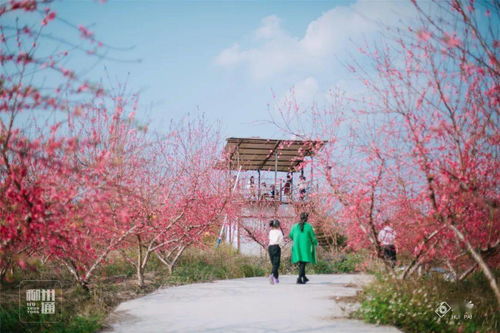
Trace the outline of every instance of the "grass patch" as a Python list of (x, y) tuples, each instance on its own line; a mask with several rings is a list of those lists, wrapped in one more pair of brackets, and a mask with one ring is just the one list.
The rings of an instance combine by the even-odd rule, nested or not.
[[(361, 308), (353, 315), (370, 323), (392, 325), (401, 328), (404, 332), (475, 332), (500, 332), (500, 314), (496, 311), (497, 307), (495, 298), (482, 274), (477, 273), (466, 280), (458, 283), (445, 280), (438, 276), (430, 276), (423, 278), (415, 278), (402, 281), (384, 277), (380, 277), (372, 284), (365, 288), (361, 296)], [(451, 310), (440, 318), (435, 312), (441, 302), (445, 302), (451, 306)], [(466, 305), (470, 301), (474, 306)]]
[(17, 304), (12, 304), (0, 306), (0, 317), (1, 323), (0, 332), (19, 333), (81, 333), (94, 332), (102, 327), (101, 321), (105, 318), (101, 315), (83, 316), (76, 315), (56, 323), (23, 323), (19, 321), (19, 308)]
[(202, 250), (193, 249), (185, 254), (179, 262), (171, 277), (172, 282), (190, 283), (210, 281), (224, 279), (242, 278), (246, 277), (263, 276), (266, 274), (267, 262), (262, 258), (250, 257), (239, 255), (233, 248), (226, 246), (220, 246), (219, 248)]
[(313, 265), (313, 269), (316, 274), (327, 274), (348, 273), (352, 273), (357, 271), (357, 265), (362, 262), (363, 258), (362, 255), (353, 253), (349, 253), (338, 256), (332, 260), (318, 260), (317, 264)]

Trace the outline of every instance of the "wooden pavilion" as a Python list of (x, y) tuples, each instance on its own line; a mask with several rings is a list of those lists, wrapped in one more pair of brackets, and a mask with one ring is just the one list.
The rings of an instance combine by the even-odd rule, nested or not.
[[(218, 168), (236, 172), (233, 191), (237, 188), (241, 172), (248, 171), (256, 171), (259, 179), (256, 183), (257, 197), (247, 196), (245, 205), (236, 221), (225, 221), (220, 232), (218, 243), (224, 238), (229, 243), (242, 252), (249, 255), (262, 253), (262, 249), (249, 243), (242, 242), (241, 233), (246, 231), (248, 226), (265, 228), (266, 221), (272, 218), (285, 219), (295, 217), (297, 208), (305, 204), (304, 199), (296, 200), (290, 195), (284, 197), (281, 185), (282, 181), (278, 179), (278, 173), (290, 173), (292, 177), (295, 172), (300, 172), (303, 176), (306, 164), (310, 170), (310, 184), (314, 177), (314, 155), (325, 145), (327, 141), (313, 140), (297, 140), (250, 138), (236, 138), (232, 137), (227, 139), (227, 143), (224, 149), (224, 160), (218, 163)], [(261, 192), (261, 176), (263, 172), (274, 174), (274, 189), (279, 195), (262, 199)]]
[(232, 137), (227, 139), (227, 143), (224, 149), (225, 159), (219, 166), (224, 169), (242, 171), (257, 171), (258, 175), (258, 191), (260, 194), (261, 174), (262, 171), (274, 172), (274, 184), (278, 187), (278, 172), (292, 173), (300, 171), (303, 176), (306, 157), (309, 157), (311, 162), (311, 182), (314, 178), (313, 167), (314, 156), (324, 145), (327, 141), (313, 140), (298, 140), (276, 139), (250, 138), (236, 138)]

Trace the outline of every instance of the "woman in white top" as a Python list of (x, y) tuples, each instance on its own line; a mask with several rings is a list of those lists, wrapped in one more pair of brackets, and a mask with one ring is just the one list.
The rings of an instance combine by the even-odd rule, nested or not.
[(269, 225), (271, 229), (269, 233), (269, 246), (268, 248), (270, 259), (272, 266), (272, 273), (269, 277), (271, 284), (279, 283), (279, 268), (280, 264), (281, 250), (280, 246), (283, 245), (284, 240), (282, 232), (280, 226), (280, 222), (277, 220), (271, 220)]

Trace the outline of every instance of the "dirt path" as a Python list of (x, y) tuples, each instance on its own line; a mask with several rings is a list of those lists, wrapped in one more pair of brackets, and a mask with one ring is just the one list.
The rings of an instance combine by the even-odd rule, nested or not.
[(361, 285), (368, 282), (371, 277), (366, 275), (343, 274), (341, 275), (311, 275), (309, 284), (303, 285), (296, 285), (294, 276), (282, 276), (280, 285), (270, 285), (268, 280), (263, 277), (227, 280), (162, 289), (143, 297), (120, 304), (110, 317), (111, 327), (102, 332), (146, 333), (159, 332), (331, 332), (361, 332), (366, 333), (375, 332), (401, 332), (393, 327), (369, 325), (359, 321), (345, 319), (345, 305), (334, 300), (354, 295)]

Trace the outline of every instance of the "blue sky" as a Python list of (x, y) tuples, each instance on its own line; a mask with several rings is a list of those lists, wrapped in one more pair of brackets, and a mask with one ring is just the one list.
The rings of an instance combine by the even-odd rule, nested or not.
[[(89, 26), (97, 38), (116, 48), (108, 55), (125, 60), (141, 59), (140, 62), (103, 61), (86, 73), (88, 78), (97, 79), (105, 75), (104, 67), (113, 81), (127, 81), (130, 89), (141, 91), (142, 112), (137, 117), (151, 122), (151, 127), (159, 131), (168, 125), (169, 120), (190, 113), (203, 112), (211, 121), (221, 120), (225, 136), (247, 137), (251, 136), (272, 137), (282, 136), (273, 125), (256, 123), (270, 118), (273, 108), (292, 93), (303, 107), (314, 103), (328, 103), (327, 92), (334, 86), (355, 92), (357, 84), (340, 63), (348, 61), (352, 53), (356, 53), (355, 44), (363, 39), (371, 40), (379, 26), (375, 22), (394, 23), (410, 12), (408, 2), (372, 0), (342, 1), (208, 1), (112, 0), (104, 4), (81, 0), (69, 0), (53, 5), (57, 15), (75, 24)], [(75, 54), (70, 61), (85, 69), (92, 62)]]

